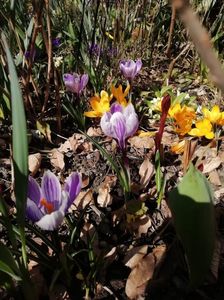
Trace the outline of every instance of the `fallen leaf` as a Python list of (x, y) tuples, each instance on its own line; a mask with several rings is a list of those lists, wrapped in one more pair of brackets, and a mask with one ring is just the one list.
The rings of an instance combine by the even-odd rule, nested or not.
[(89, 184), (89, 176), (88, 176), (84, 174), (82, 174), (82, 188), (86, 188)]
[(214, 194), (215, 198), (220, 199), (222, 195), (223, 197), (224, 195), (224, 187), (214, 192)]
[(100, 127), (90, 127), (87, 131), (87, 135), (91, 137), (95, 137), (100, 136), (102, 135), (102, 131)]
[(97, 203), (98, 203), (100, 207), (106, 207), (112, 203), (112, 197), (110, 193), (112, 187), (116, 184), (117, 178), (117, 177), (112, 175), (110, 176), (106, 176), (104, 181), (101, 184), (98, 190)]
[(141, 165), (139, 169), (140, 180), (140, 184), (142, 188), (145, 188), (148, 184), (154, 173), (154, 165), (150, 162), (148, 158), (146, 157)]
[(75, 135), (72, 136), (66, 141), (62, 144), (61, 145), (58, 149), (58, 151), (63, 152), (61, 153), (66, 153), (70, 151), (71, 151), (75, 152), (78, 146), (78, 141), (75, 137)]
[(217, 186), (221, 186), (222, 184), (220, 180), (219, 174), (218, 174), (217, 170), (214, 170), (210, 172), (209, 175), (209, 179), (211, 183)]
[(36, 154), (32, 154), (28, 156), (28, 161), (29, 171), (30, 171), (32, 176), (34, 176), (36, 174), (40, 167), (42, 159), (41, 153), (34, 153)]
[(136, 266), (143, 257), (147, 254), (148, 246), (149, 245), (146, 245), (142, 246), (134, 247), (127, 251), (126, 255), (125, 256), (123, 261), (125, 265), (126, 266), (132, 269)]
[(155, 259), (154, 255), (151, 253), (146, 256), (140, 260), (140, 261), (137, 265), (131, 272), (127, 280), (125, 288), (125, 292), (129, 299), (134, 299), (143, 294), (145, 290), (146, 286), (148, 282), (152, 277), (154, 272), (155, 264)]
[(76, 198), (74, 202), (69, 210), (71, 213), (75, 208), (75, 210), (78, 209), (80, 210), (85, 208), (85, 207), (91, 203), (94, 204), (93, 193), (91, 189), (87, 190), (89, 191), (81, 191), (77, 197)]
[(204, 173), (209, 173), (214, 170), (218, 168), (222, 162), (221, 158), (219, 156), (215, 156), (217, 157), (211, 159), (211, 161), (208, 161), (210, 162), (204, 164), (203, 169), (203, 173), (206, 174)]
[(154, 146), (155, 145), (154, 140), (153, 138), (147, 136), (143, 137), (135, 136), (130, 138), (129, 137), (128, 141), (131, 145), (132, 147), (139, 148), (152, 149)]
[(138, 299), (138, 297), (144, 294), (146, 286), (147, 286), (148, 282), (153, 276), (155, 268), (160, 264), (165, 255), (166, 247), (165, 245), (161, 245), (155, 248), (154, 248), (152, 253), (148, 254), (147, 256), (143, 256), (138, 263), (132, 270), (127, 280), (125, 289), (126, 295), (127, 295), (129, 299)]
[(55, 168), (60, 170), (64, 169), (65, 164), (64, 161), (64, 154), (59, 151), (57, 150), (59, 149), (52, 149), (50, 153), (50, 161), (53, 167), (55, 167)]

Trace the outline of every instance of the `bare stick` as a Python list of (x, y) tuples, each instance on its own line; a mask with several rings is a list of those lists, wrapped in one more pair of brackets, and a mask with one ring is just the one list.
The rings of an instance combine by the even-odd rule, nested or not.
[(191, 38), (196, 48), (202, 59), (209, 69), (211, 74), (211, 78), (216, 86), (224, 92), (224, 72), (221, 64), (217, 57), (212, 45), (209, 35), (206, 29), (202, 25), (200, 21), (193, 11), (189, 5), (189, 1), (179, 0), (172, 0), (172, 4), (176, 7), (177, 12), (179, 13), (180, 17), (188, 31)]
[(172, 4), (172, 11), (171, 20), (169, 32), (168, 42), (166, 52), (167, 57), (170, 57), (170, 51), (171, 47), (172, 39), (174, 28), (175, 21), (176, 17), (176, 9), (175, 5)]

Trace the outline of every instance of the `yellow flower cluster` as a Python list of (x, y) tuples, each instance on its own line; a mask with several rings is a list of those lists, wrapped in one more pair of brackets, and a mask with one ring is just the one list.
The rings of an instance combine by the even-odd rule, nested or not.
[(130, 89), (130, 85), (129, 84), (123, 93), (122, 87), (120, 84), (118, 88), (117, 88), (113, 85), (112, 84), (111, 89), (112, 94), (109, 97), (109, 95), (106, 91), (102, 90), (99, 97), (98, 93), (93, 97), (90, 100), (90, 104), (93, 110), (92, 111), (84, 112), (85, 116), (93, 118), (100, 117), (106, 112), (110, 110), (110, 102), (114, 97), (117, 101), (117, 102), (123, 106), (127, 106), (128, 102), (125, 97), (128, 95)]

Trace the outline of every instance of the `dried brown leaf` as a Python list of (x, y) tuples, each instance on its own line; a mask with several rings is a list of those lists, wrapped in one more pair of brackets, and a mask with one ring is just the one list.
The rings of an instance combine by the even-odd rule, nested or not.
[(100, 127), (90, 127), (87, 131), (87, 135), (91, 137), (103, 136), (102, 135), (102, 131)]
[(71, 137), (62, 144), (61, 145), (58, 149), (58, 151), (63, 152), (61, 153), (66, 153), (70, 151), (71, 151), (75, 152), (78, 146), (78, 141), (75, 137), (75, 135), (72, 135)]
[(151, 253), (146, 256), (140, 260), (140, 261), (137, 265), (131, 272), (127, 280), (125, 288), (125, 292), (129, 299), (134, 299), (144, 293), (146, 286), (148, 282), (152, 277), (154, 272), (155, 264), (155, 259), (154, 255)]
[(146, 245), (142, 246), (140, 246), (132, 248), (129, 250), (127, 252), (125, 256), (123, 261), (126, 266), (132, 269), (136, 266), (139, 262), (147, 253), (148, 246)]
[(146, 156), (145, 158), (139, 169), (140, 181), (141, 187), (144, 188), (147, 186), (154, 173), (154, 166)]
[(112, 203), (112, 197), (110, 193), (112, 187), (116, 184), (117, 178), (117, 177), (112, 175), (110, 176), (106, 176), (104, 182), (102, 182), (98, 190), (98, 192), (97, 203), (102, 207), (106, 207)]
[(34, 153), (36, 154), (32, 154), (28, 156), (28, 161), (29, 171), (30, 171), (32, 176), (34, 176), (38, 171), (40, 167), (42, 159), (41, 153)]
[(75, 200), (69, 211), (71, 211), (75, 208), (76, 209), (83, 209), (88, 205), (92, 203), (93, 204), (94, 204), (93, 193), (91, 189), (87, 190), (89, 191), (81, 191)]
[(213, 158), (208, 162), (204, 164), (203, 171), (204, 175), (206, 173), (209, 173), (218, 168), (222, 162), (221, 158), (219, 156), (215, 156), (217, 157)]
[(217, 170), (214, 170), (210, 172), (209, 175), (209, 179), (211, 183), (217, 186), (221, 186), (222, 184), (220, 180), (219, 174), (218, 174)]
[(64, 169), (65, 164), (64, 161), (64, 154), (59, 151), (57, 150), (59, 149), (52, 149), (50, 153), (50, 161), (53, 167), (55, 167), (55, 168), (60, 170)]
[(147, 136), (143, 137), (135, 136), (130, 138), (129, 137), (128, 141), (131, 145), (132, 147), (139, 148), (152, 149), (154, 146), (155, 145), (154, 140), (153, 138)]

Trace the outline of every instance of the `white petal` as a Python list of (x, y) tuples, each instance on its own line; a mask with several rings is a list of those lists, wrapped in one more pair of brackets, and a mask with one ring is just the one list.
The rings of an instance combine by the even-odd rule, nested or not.
[(60, 210), (59, 210), (49, 214), (47, 214), (43, 217), (37, 222), (35, 224), (41, 228), (41, 229), (46, 230), (52, 231), (58, 228), (61, 224), (64, 218), (64, 213)]

